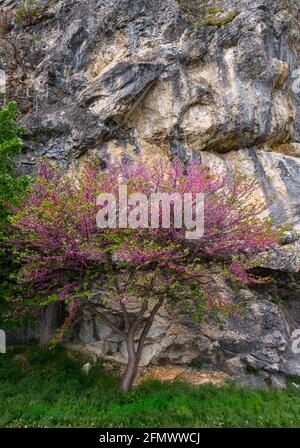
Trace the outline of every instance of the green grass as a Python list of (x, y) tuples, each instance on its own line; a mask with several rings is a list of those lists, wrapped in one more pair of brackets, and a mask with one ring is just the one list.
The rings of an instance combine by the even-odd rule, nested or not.
[[(209, 385), (195, 387), (182, 382), (164, 383), (157, 381), (147, 381), (124, 395), (119, 391), (117, 375), (107, 374), (100, 363), (96, 364), (88, 375), (81, 373), (81, 367), (85, 361), (82, 354), (69, 357), (61, 346), (50, 350), (43, 350), (31, 345), (12, 347), (7, 355), (0, 354), (0, 427), (223, 427), (300, 427), (300, 390), (291, 383), (286, 390), (257, 390), (230, 384), (226, 387), (220, 388)], [(294, 382), (299, 380), (293, 377)]]

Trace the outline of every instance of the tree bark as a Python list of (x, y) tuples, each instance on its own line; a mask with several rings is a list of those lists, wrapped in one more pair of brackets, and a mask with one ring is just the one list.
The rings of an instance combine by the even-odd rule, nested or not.
[(141, 334), (139, 342), (136, 349), (134, 339), (135, 333), (143, 317), (144, 313), (147, 308), (143, 306), (141, 312), (132, 326), (126, 338), (126, 343), (128, 355), (128, 362), (124, 373), (121, 380), (121, 388), (123, 392), (127, 392), (133, 385), (138, 373), (138, 370), (144, 346), (146, 338), (152, 326), (155, 317), (158, 311), (162, 305), (164, 301), (164, 296), (159, 301), (154, 307), (147, 319)]
[(136, 377), (138, 369), (137, 358), (134, 341), (134, 334), (129, 334), (126, 339), (126, 344), (128, 356), (128, 360), (126, 368), (122, 376), (121, 383), (121, 389), (123, 392), (127, 392), (132, 386)]
[[(125, 328), (123, 331), (119, 328), (103, 313), (90, 303), (88, 303), (88, 307), (94, 315), (98, 316), (106, 322), (108, 326), (124, 338), (126, 345), (128, 356), (128, 361), (124, 372), (121, 379), (121, 390), (126, 393), (133, 385), (138, 373), (138, 369), (142, 354), (146, 338), (153, 323), (155, 317), (158, 311), (164, 302), (166, 295), (166, 290), (162, 296), (153, 308), (143, 327), (137, 346), (135, 348), (135, 335), (142, 323), (145, 314), (148, 309), (148, 300), (144, 301), (140, 310), (134, 320), (129, 319), (128, 313), (125, 305), (121, 304), (121, 308), (123, 312), (125, 324)], [(149, 290), (151, 291), (154, 279), (152, 279)]]

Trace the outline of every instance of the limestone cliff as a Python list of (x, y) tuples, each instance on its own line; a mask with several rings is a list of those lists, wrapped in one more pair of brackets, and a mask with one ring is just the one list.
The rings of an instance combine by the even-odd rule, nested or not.
[[(50, 1), (40, 0), (34, 13), (6, 27), (6, 41), (2, 39), (1, 66), (8, 74), (7, 98), (16, 97), (23, 111), (23, 121), (28, 130), (25, 143), (25, 151), (19, 162), (23, 171), (32, 172), (39, 157), (44, 156), (74, 167), (84, 157), (103, 158), (107, 153), (130, 154), (133, 158), (143, 154), (150, 158), (157, 154), (177, 155), (185, 159), (196, 156), (217, 170), (238, 171), (260, 180), (262, 197), (273, 201), (270, 211), (277, 223), (290, 221), (293, 227), (280, 251), (274, 254), (267, 267), (276, 278), (276, 284), (258, 291), (243, 291), (250, 308), (247, 319), (230, 319), (222, 329), (211, 323), (193, 324), (185, 317), (176, 319), (162, 315), (151, 333), (143, 363), (158, 362), (167, 359), (177, 363), (185, 363), (197, 359), (241, 375), (248, 368), (260, 370), (275, 381), (284, 373), (300, 373), (300, 356), (291, 353), (291, 333), (300, 323), (300, 97), (298, 65), (300, 61), (300, 0), (70, 0)], [(124, 346), (98, 321), (79, 331), (80, 340), (100, 355), (122, 360)], [(12, 0), (0, 1), (1, 15), (6, 17), (17, 10), (19, 2)]]

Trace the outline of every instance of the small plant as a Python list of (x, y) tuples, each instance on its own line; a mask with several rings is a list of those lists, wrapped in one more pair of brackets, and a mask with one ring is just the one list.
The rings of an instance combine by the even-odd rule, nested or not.
[(24, 133), (25, 129), (18, 125), (17, 120), (19, 116), (16, 103), (14, 102), (10, 102), (0, 109), (0, 236), (8, 224), (7, 217), (10, 212), (11, 214), (11, 205), (17, 205), (19, 199), (30, 179), (26, 176), (17, 176), (16, 172), (15, 157), (21, 152), (22, 146), (22, 142), (21, 137)]
[[(34, 72), (34, 63), (36, 51), (36, 44), (40, 37), (39, 35), (32, 32), (28, 33), (20, 33), (21, 29), (33, 24), (42, 17), (47, 17), (43, 15), (54, 2), (50, 0), (41, 7), (36, 5), (36, 0), (23, 0), (18, 2), (18, 6), (12, 10), (5, 8), (0, 9), (0, 44), (3, 63), (1, 69), (5, 72), (6, 78), (6, 88), (5, 97), (0, 95), (0, 106), (3, 106), (6, 101), (17, 100), (20, 112), (26, 112), (35, 104), (37, 104), (37, 97), (35, 88), (29, 80)], [(31, 60), (31, 64), (27, 63)]]
[(198, 29), (205, 26), (214, 26), (221, 27), (226, 25), (232, 22), (239, 14), (240, 13), (236, 10), (231, 10), (233, 11), (230, 11), (226, 14), (224, 16), (210, 15), (200, 22), (195, 24), (194, 23), (194, 28)]
[(219, 13), (223, 13), (224, 11), (224, 9), (220, 7), (216, 6), (212, 6), (214, 7), (210, 7), (207, 9), (207, 13), (210, 14), (215, 14), (215, 15)]
[(41, 9), (36, 4), (36, 0), (23, 0), (19, 6), (16, 11), (15, 18), (16, 24), (20, 26), (26, 26), (34, 22), (39, 15), (40, 15)]

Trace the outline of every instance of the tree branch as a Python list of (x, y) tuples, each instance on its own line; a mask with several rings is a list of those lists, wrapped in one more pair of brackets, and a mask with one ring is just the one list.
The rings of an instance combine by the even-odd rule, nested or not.
[(17, 47), (10, 39), (6, 37), (1, 35), (0, 38), (0, 39), (4, 40), (8, 43), (13, 47), (14, 55), (15, 62), (16, 62), (18, 66), (19, 66), (23, 69), (24, 67), (22, 63), (19, 60)]
[(129, 330), (129, 332), (133, 334), (134, 335), (138, 327), (141, 322), (144, 315), (148, 308), (148, 302), (146, 301), (144, 301), (140, 311), (137, 316), (135, 320), (131, 326)]
[(140, 337), (136, 354), (137, 358), (136, 361), (137, 365), (139, 364), (142, 353), (144, 347), (144, 343), (146, 338), (153, 323), (155, 317), (158, 311), (163, 304), (165, 299), (164, 295), (154, 307), (149, 316), (146, 322), (146, 324), (144, 328)]
[(120, 303), (121, 309), (123, 313), (125, 324), (125, 331), (128, 331), (130, 326), (130, 322), (128, 312), (126, 308), (125, 303), (124, 305), (121, 301)]

